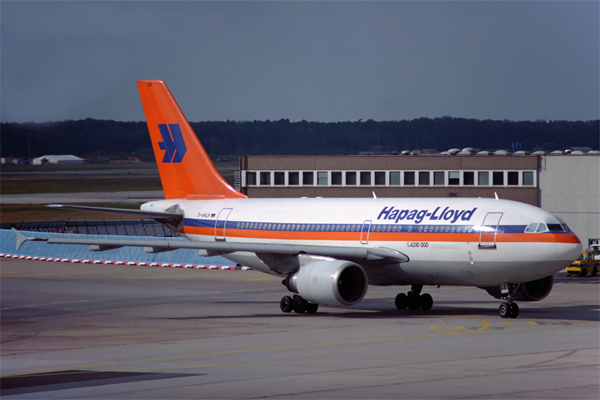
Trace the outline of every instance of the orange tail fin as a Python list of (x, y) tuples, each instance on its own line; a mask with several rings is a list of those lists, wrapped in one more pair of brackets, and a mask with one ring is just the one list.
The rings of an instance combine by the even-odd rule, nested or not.
[(226, 182), (216, 169), (164, 82), (157, 80), (137, 81), (139, 91), (154, 151), (164, 192), (167, 199), (176, 198), (216, 199), (221, 198), (243, 198), (247, 197), (234, 189)]

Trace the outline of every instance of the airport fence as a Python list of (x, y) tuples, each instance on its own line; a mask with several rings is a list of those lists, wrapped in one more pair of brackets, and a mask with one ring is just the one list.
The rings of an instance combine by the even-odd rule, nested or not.
[(29, 222), (13, 223), (4, 223), (0, 224), (0, 229), (9, 229), (13, 228), (31, 232), (40, 232), (63, 233), (93, 235), (111, 235), (134, 236), (169, 237), (175, 237), (174, 233), (159, 223), (151, 220), (67, 220), (65, 221)]
[[(227, 266), (236, 267), (235, 263), (220, 256), (208, 257), (200, 256), (197, 249), (181, 249), (160, 253), (146, 253), (143, 247), (125, 247), (103, 251), (89, 251), (89, 246), (85, 245), (59, 244), (51, 244), (41, 241), (26, 241), (17, 251), (16, 246), (16, 235), (10, 230), (0, 230), (0, 256), (11, 255), (42, 258), (55, 258), (61, 260), (101, 260), (105, 261), (167, 264), (188, 265)], [(27, 237), (47, 237), (66, 236), (62, 233), (40, 232), (21, 232)], [(97, 238), (126, 239), (132, 236), (101, 235)], [(182, 238), (169, 238), (163, 237), (155, 240), (187, 240)], [(68, 237), (85, 237), (85, 235), (72, 234)]]

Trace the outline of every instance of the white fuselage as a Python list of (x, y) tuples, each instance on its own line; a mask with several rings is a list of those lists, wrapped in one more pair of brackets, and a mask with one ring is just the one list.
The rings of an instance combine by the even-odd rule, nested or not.
[[(536, 207), (512, 201), (492, 199), (436, 198), (324, 199), (305, 198), (301, 199), (245, 199), (199, 200), (174, 199), (151, 202), (143, 205), (142, 210), (163, 211), (177, 204), (184, 213), (185, 221), (177, 228), (180, 234), (194, 241), (224, 241), (231, 243), (307, 244), (328, 246), (379, 247), (396, 250), (408, 256), (409, 262), (378, 265), (363, 265), (371, 284), (384, 285), (401, 285), (405, 284), (491, 286), (507, 283), (527, 282), (551, 275), (565, 267), (580, 254), (582, 246), (578, 238), (554, 215)], [(237, 252), (224, 254), (226, 258), (243, 263), (264, 272), (279, 275), (285, 275), (252, 253)]]

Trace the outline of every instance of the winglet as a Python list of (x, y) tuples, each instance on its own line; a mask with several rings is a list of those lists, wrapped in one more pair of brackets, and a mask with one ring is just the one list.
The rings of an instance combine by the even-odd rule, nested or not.
[(140, 95), (164, 192), (167, 199), (174, 198), (200, 198), (204, 199), (233, 198), (248, 198), (243, 194), (237, 191), (226, 182), (217, 170), (164, 82), (159, 80), (136, 81)]

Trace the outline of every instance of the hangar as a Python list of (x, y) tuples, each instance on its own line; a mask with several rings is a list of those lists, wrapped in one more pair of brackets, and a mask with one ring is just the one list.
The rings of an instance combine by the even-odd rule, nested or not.
[(443, 197), (498, 197), (522, 202), (540, 207), (561, 217), (580, 238), (586, 247), (589, 238), (600, 238), (600, 155), (597, 151), (564, 153), (536, 154), (498, 152), (494, 153), (482, 152), (477, 154), (464, 148), (463, 151), (449, 151), (437, 154), (384, 155), (296, 156), (245, 156), (240, 158), (239, 190), (252, 198), (319, 197)]
[(34, 158), (32, 162), (33, 165), (54, 164), (77, 164), (84, 163), (84, 159), (77, 157), (73, 155), (47, 155), (35, 158)]

